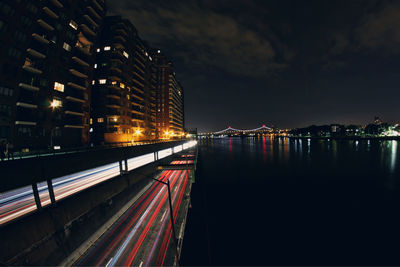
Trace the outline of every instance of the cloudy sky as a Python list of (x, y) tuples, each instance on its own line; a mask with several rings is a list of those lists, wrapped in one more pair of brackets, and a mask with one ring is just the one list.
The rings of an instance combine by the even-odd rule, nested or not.
[(344, 123), (364, 124), (373, 120), (374, 116), (379, 116), (385, 121), (393, 122), (400, 121), (400, 1), (380, 0), (303, 0), (183, 0), (179, 1), (159, 0), (109, 0), (109, 14), (119, 14), (131, 20), (138, 30), (140, 35), (153, 46), (161, 49), (175, 64), (177, 75), (185, 90), (185, 119), (187, 127), (196, 127), (201, 131), (222, 129), (230, 125), (236, 128), (255, 128), (263, 124), (286, 128), (306, 126), (311, 124)]

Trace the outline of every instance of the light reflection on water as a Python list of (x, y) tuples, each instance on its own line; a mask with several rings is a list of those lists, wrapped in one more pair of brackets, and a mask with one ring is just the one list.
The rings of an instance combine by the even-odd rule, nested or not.
[(240, 155), (241, 157), (248, 156), (255, 160), (259, 159), (266, 164), (288, 164), (291, 160), (295, 162), (300, 162), (304, 161), (311, 165), (323, 159), (334, 167), (339, 162), (354, 162), (354, 168), (365, 166), (367, 168), (372, 166), (364, 164), (369, 161), (374, 165), (379, 161), (379, 167), (388, 172), (386, 173), (393, 173), (399, 170), (398, 141), (382, 140), (338, 140), (334, 139), (316, 140), (308, 138), (302, 139), (279, 138), (269, 135), (265, 136), (244, 137), (205, 138), (200, 140), (200, 144), (207, 147), (207, 149), (216, 150), (222, 152), (226, 150), (229, 155), (229, 159), (233, 160)]
[[(399, 141), (377, 140), (349, 140), (331, 139), (327, 140), (279, 138), (268, 136), (247, 138), (233, 137), (200, 140), (199, 150), (198, 171), (192, 193), (193, 209), (190, 210), (183, 251), (183, 255), (192, 249), (191, 259), (197, 260), (182, 263), (182, 265), (195, 265), (202, 255), (207, 258), (202, 264), (207, 265), (380, 265), (400, 265), (398, 254), (400, 250), (400, 216), (398, 212), (400, 205), (400, 172)], [(268, 258), (264, 255), (268, 250)]]

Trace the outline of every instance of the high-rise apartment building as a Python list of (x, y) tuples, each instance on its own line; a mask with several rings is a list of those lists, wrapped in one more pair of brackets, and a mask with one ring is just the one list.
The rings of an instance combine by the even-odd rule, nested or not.
[(160, 50), (156, 50), (153, 54), (157, 71), (157, 81), (156, 126), (158, 139), (167, 139), (182, 136), (184, 132), (184, 93), (183, 88), (176, 77), (175, 70), (173, 64), (162, 54)]
[(0, 6), (0, 139), (6, 139), (14, 144), (15, 149), (33, 149), (59, 146), (64, 147), (86, 145), (89, 141), (89, 120), (91, 88), (94, 60), (94, 46), (99, 28), (105, 13), (105, 5), (104, 0), (2, 0)]
[(148, 45), (140, 38), (136, 29), (130, 21), (119, 16), (109, 16), (104, 19), (96, 53), (95, 75), (92, 99), (92, 106), (93, 138), (96, 143), (113, 143), (155, 139), (155, 96), (156, 76), (154, 72), (153, 60), (150, 54)]

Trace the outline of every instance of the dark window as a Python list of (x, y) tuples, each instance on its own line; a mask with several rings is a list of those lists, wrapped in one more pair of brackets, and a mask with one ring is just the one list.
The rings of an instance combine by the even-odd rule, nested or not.
[(3, 138), (8, 138), (10, 135), (10, 127), (8, 126), (0, 126), (0, 137)]
[(12, 96), (13, 94), (13, 89), (0, 86), (0, 95), (8, 96)]
[(31, 127), (23, 126), (19, 126), (17, 129), (17, 134), (20, 136), (32, 136), (32, 129)]
[(8, 55), (15, 58), (19, 59), (20, 58), (22, 54), (20, 50), (16, 49), (17, 48), (10, 47), (8, 51)]
[(0, 105), (0, 116), (11, 116), (12, 111), (11, 106), (3, 104), (4, 105)]
[(23, 33), (19, 31), (15, 31), (14, 34), (15, 39), (20, 42), (23, 43), (25, 43), (27, 38), (26, 34)]
[(33, 21), (29, 18), (25, 16), (21, 16), (21, 22), (23, 25), (28, 27), (31, 26), (32, 22)]
[(37, 14), (38, 8), (30, 2), (28, 1), (26, 4), (26, 9), (35, 14), (36, 12)]

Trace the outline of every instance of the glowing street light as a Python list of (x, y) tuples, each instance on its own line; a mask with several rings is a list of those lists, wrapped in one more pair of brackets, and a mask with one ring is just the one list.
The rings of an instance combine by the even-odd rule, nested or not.
[(62, 100), (53, 99), (53, 100), (50, 104), (50, 105), (53, 109), (59, 107), (61, 107), (62, 102), (60, 101)]

